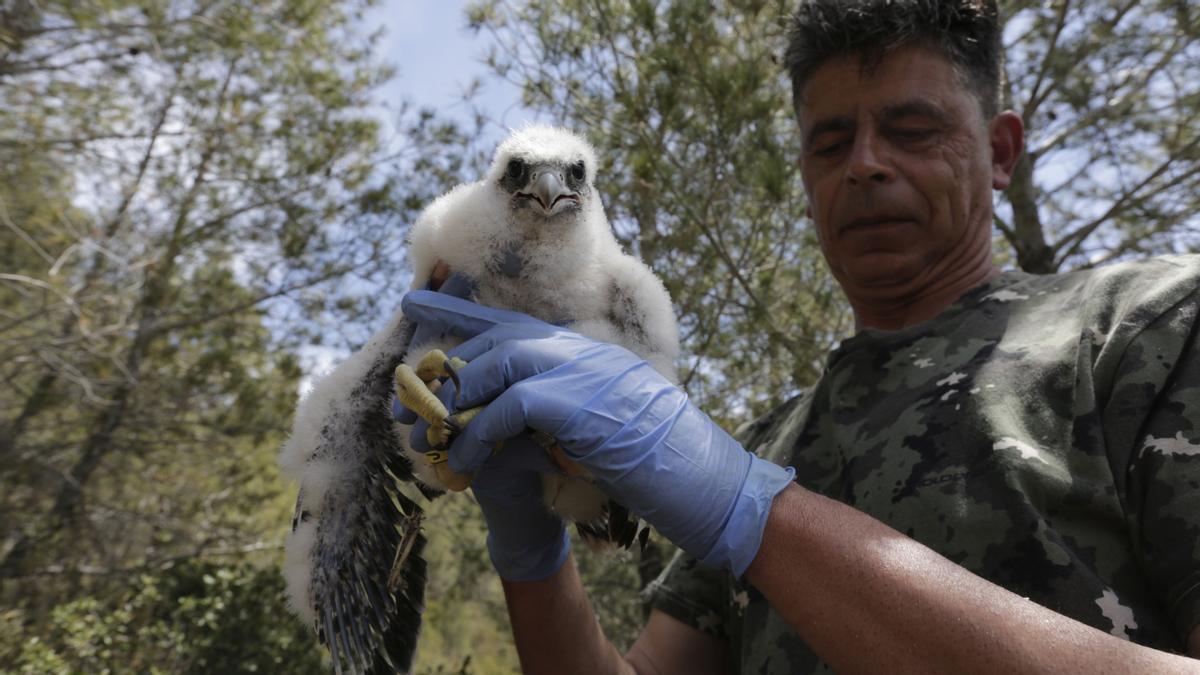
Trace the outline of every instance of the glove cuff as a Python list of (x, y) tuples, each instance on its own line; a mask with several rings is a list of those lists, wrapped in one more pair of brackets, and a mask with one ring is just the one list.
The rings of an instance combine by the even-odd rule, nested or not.
[(707, 565), (731, 570), (736, 578), (740, 578), (757, 554), (774, 497), (785, 489), (794, 479), (795, 469), (791, 467), (782, 467), (753, 455), (748, 473), (728, 519), (720, 535), (708, 553), (700, 561)]

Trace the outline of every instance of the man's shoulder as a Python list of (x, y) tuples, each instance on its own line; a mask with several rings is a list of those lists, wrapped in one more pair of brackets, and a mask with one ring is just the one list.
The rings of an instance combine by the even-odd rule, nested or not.
[[(982, 312), (987, 316), (1000, 317), (1008, 335), (1017, 330), (1039, 335), (1056, 331), (1065, 335), (1086, 328), (1106, 332), (1123, 324), (1130, 328), (1148, 323), (1171, 309), (1200, 288), (1200, 255), (1167, 255), (1045, 275), (1009, 271), (987, 286), (974, 292), (963, 310), (969, 313)], [(942, 318), (950, 333), (962, 336), (964, 332), (953, 330), (961, 320), (952, 311)]]
[(1027, 275), (1014, 286), (1035, 288), (1044, 293), (1083, 294), (1081, 299), (1092, 302), (1098, 301), (1116, 303), (1124, 299), (1140, 303), (1156, 299), (1165, 294), (1169, 296), (1188, 292), (1200, 286), (1200, 255), (1182, 254), (1159, 256), (1046, 275)]
[(792, 442), (801, 431), (811, 402), (812, 388), (800, 390), (799, 393), (760, 417), (739, 427), (735, 435), (745, 448), (765, 459), (784, 465), (789, 463)]

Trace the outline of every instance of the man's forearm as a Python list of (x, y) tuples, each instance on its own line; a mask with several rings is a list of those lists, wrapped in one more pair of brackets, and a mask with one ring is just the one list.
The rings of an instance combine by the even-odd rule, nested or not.
[(573, 559), (569, 559), (554, 575), (544, 580), (533, 582), (502, 582), (522, 671), (527, 675), (573, 673), (585, 673), (634, 675), (634, 670), (604, 635), (588, 599)]
[(922, 545), (853, 508), (792, 485), (775, 499), (760, 550), (745, 576), (824, 660), (840, 673), (885, 672), (983, 672), (1196, 673), (1196, 661), (1130, 643), (1053, 612), (974, 575)]

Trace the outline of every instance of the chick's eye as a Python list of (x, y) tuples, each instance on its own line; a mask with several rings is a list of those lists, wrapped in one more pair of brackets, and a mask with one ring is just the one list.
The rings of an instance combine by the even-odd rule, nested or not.
[(514, 159), (509, 161), (506, 167), (506, 176), (511, 179), (518, 179), (525, 173), (525, 166), (524, 162), (518, 159)]
[(570, 168), (570, 176), (577, 181), (582, 181), (585, 176), (585, 166), (583, 162), (574, 163)]

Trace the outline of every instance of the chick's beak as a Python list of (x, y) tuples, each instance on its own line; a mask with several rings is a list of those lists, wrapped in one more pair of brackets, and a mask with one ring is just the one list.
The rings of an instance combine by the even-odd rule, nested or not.
[(579, 195), (567, 186), (561, 169), (554, 167), (543, 167), (536, 168), (528, 186), (529, 194), (537, 200), (545, 213), (550, 214), (556, 211), (558, 206), (563, 203), (578, 203)]
[(532, 188), (533, 192), (547, 209), (551, 208), (560, 195), (570, 194), (557, 172), (549, 171), (544, 171), (535, 178)]

